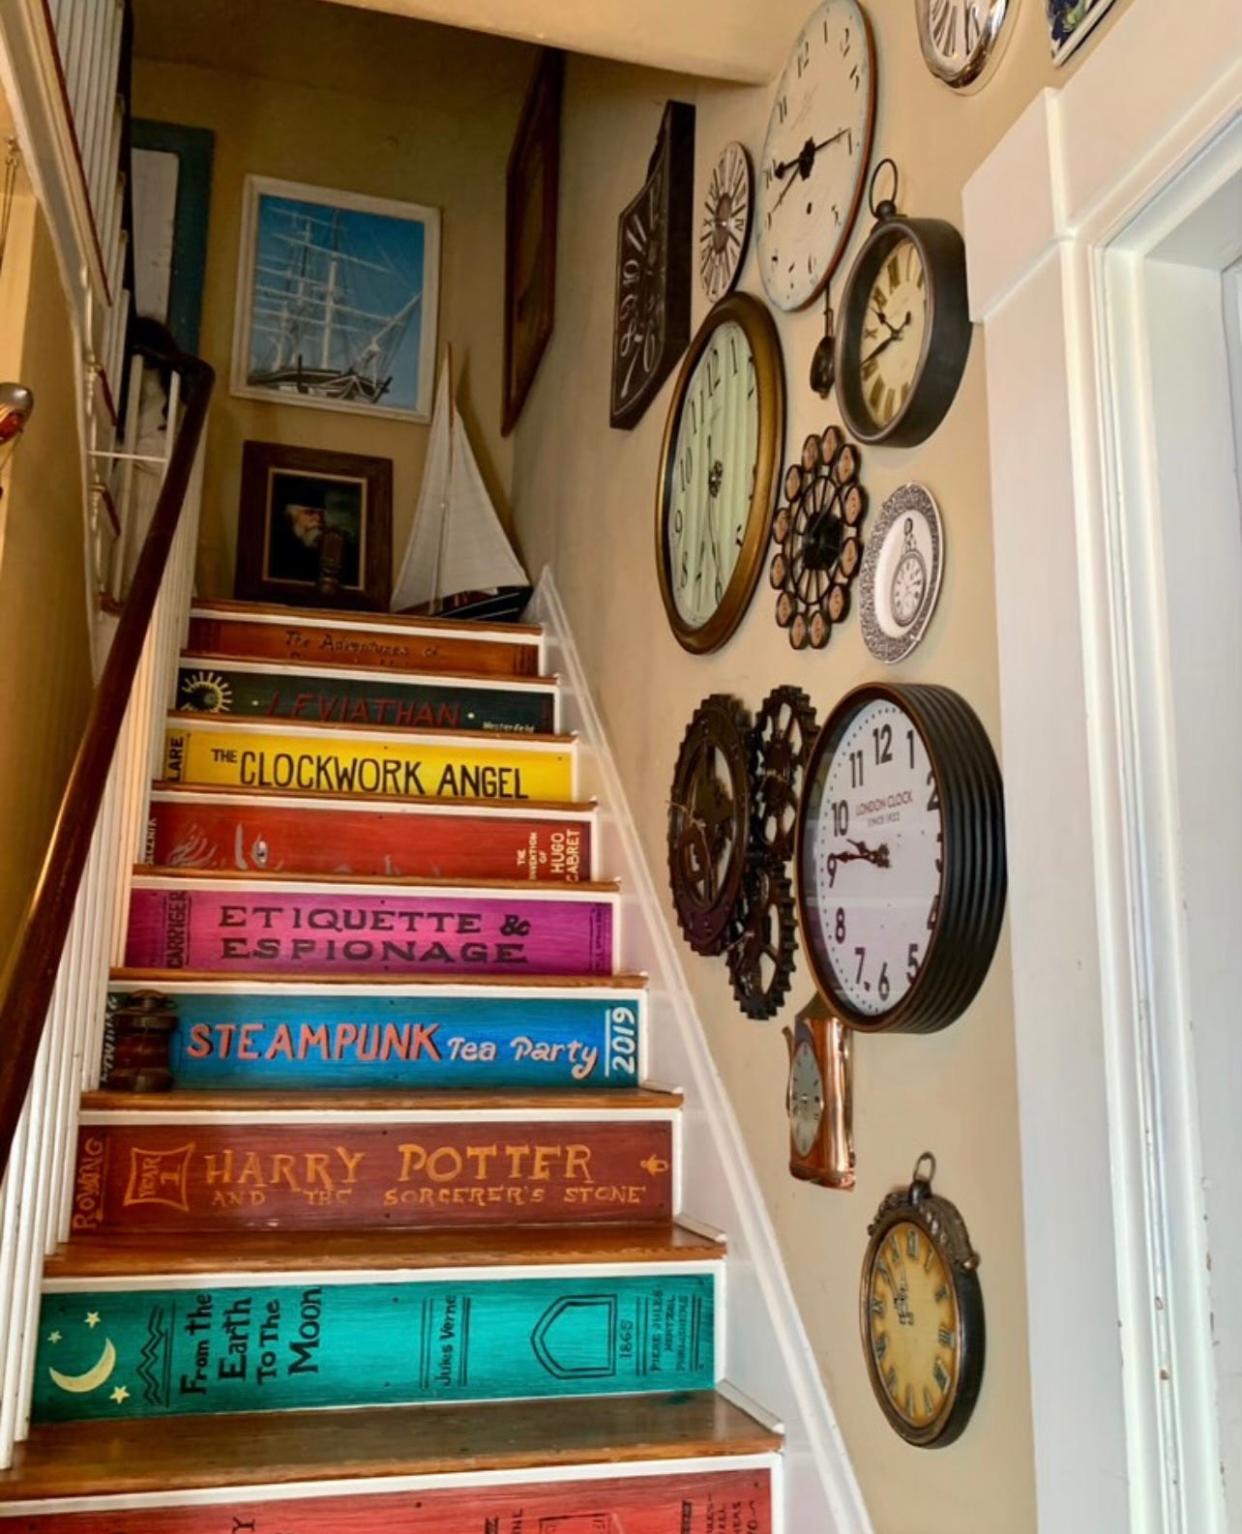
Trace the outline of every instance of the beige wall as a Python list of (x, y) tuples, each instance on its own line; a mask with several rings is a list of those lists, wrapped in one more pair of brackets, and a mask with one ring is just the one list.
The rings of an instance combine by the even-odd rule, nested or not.
[(378, 455), (394, 464), (394, 577), (413, 515), (428, 432), (427, 426), (231, 397), (228, 387), (243, 183), (248, 172), (436, 206), (443, 209), (439, 339), (453, 344), (461, 403), (485, 477), (503, 515), (509, 503), (512, 447), (499, 436), (503, 301), (504, 174), (510, 144), (536, 53), (522, 45), (318, 4), (315, 0), (264, 0), (264, 4), (180, 0), (171, 8), (161, 2), (139, 7), (134, 107), (138, 116), (210, 128), (216, 140), (200, 350), (219, 372), (208, 437), (200, 579), (207, 595), (232, 594), (242, 443), (257, 439)]
[(88, 631), (81, 462), (78, 454), (73, 342), (69, 311), (47, 227), (28, 188), (23, 186), (14, 206), (0, 292), (0, 378), (18, 378), (34, 390), (36, 408), (11, 461), (0, 508), (0, 722), (0, 967), (9, 951), (41, 865), (93, 691)]
[[(859, 1186), (848, 1195), (797, 1183), (788, 1174), (783, 1097), (787, 1056), (779, 1028), (811, 994), (802, 958), (782, 1019), (762, 1025), (744, 1020), (732, 1000), (724, 964), (682, 951), (694, 996), (757, 1169), (809, 1333), (880, 1534), (1026, 1534), (1035, 1528), (1020, 1170), (1007, 929), (986, 984), (963, 1020), (935, 1037), (863, 1037), (858, 1040), (855, 1115)], [(567, 73), (556, 330), (518, 429), (513, 485), (519, 533), (533, 571), (550, 562), (566, 602), (651, 865), (664, 886), (667, 790), (681, 734), (698, 700), (715, 690), (733, 691), (753, 709), (777, 683), (798, 683), (823, 715), (849, 687), (879, 676), (949, 684), (966, 697), (998, 740), (996, 653), (982, 337), (977, 335), (958, 399), (942, 427), (920, 449), (864, 449), (862, 474), (874, 509), (907, 478), (926, 483), (940, 502), (946, 529), (946, 567), (940, 603), (925, 641), (906, 663), (887, 672), (866, 653), (856, 619), (834, 634), (825, 652), (795, 654), (774, 622), (766, 577), (735, 639), (711, 658), (692, 658), (670, 636), (657, 587), (652, 531), (656, 470), (672, 381), (632, 433), (610, 431), (607, 423), (616, 215), (640, 183), (667, 96), (697, 100), (697, 187), (725, 141), (738, 137), (759, 156), (772, 90), (719, 87), (577, 58)], [(988, 1327), (986, 1378), (973, 1422), (958, 1443), (934, 1453), (906, 1447), (888, 1428), (871, 1394), (858, 1338), (856, 1296), (867, 1225), (887, 1190), (906, 1181), (924, 1148), (938, 1156), (938, 1189), (959, 1204), (979, 1253)], [(961, 220), (960, 190), (968, 175), (1036, 91), (1055, 82), (1039, 0), (1021, 5), (1008, 54), (981, 93), (960, 99), (932, 80), (921, 63), (910, 0), (878, 0), (869, 7), (877, 37), (880, 81), (876, 155), (892, 154), (901, 168), (902, 211)], [(806, 435), (839, 418), (835, 401), (821, 402), (806, 382), (812, 353), (822, 331), (822, 304), (778, 319), (790, 392), (785, 461)], [(1051, 549), (1047, 579), (1072, 578), (1072, 568)], [(761, 293), (752, 249), (740, 286)], [(707, 308), (695, 282), (695, 324)], [(871, 223), (863, 218), (849, 257)]]

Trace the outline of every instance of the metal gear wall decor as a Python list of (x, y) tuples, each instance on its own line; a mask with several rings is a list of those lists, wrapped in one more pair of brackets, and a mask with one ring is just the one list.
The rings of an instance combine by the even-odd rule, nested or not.
[(669, 808), (668, 839), (670, 885), (679, 924), (692, 949), (704, 955), (720, 954), (727, 947), (744, 874), (751, 831), (751, 720), (740, 700), (718, 693), (703, 700), (685, 732), (675, 768)]
[(866, 494), (858, 479), (861, 453), (838, 426), (832, 424), (821, 434), (806, 437), (799, 461), (788, 467), (783, 486), (786, 499), (774, 518), (772, 537), (778, 547), (770, 566), (770, 581), (777, 593), (776, 622), (787, 631), (793, 649), (822, 648), (828, 641), (832, 627), (849, 613), (849, 588), (861, 564), (862, 546), (859, 528), (866, 509)]
[(805, 770), (817, 733), (817, 717), (808, 695), (797, 686), (781, 685), (772, 690), (762, 704), (754, 725), (752, 755), (756, 767), (752, 790), (752, 849), (786, 863), (793, 856), (798, 805)]
[(796, 921), (792, 887), (779, 859), (752, 855), (746, 869), (737, 921), (738, 932), (728, 947), (727, 962), (734, 996), (744, 1015), (755, 1020), (768, 1020), (779, 1011), (790, 988), (796, 957)]

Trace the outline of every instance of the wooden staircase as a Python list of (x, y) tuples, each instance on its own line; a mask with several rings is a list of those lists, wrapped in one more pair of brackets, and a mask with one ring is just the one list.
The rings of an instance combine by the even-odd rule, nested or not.
[[(646, 977), (621, 972), (622, 891), (601, 877), (596, 806), (578, 802), (576, 740), (559, 734), (558, 686), (542, 673), (540, 631), (214, 603), (194, 608), (150, 813), (147, 862), (132, 878), (124, 965), (111, 977), (102, 1087), (81, 1100), (70, 1240), (46, 1263), (32, 1382), (32, 1431), (0, 1479), (0, 1522), (33, 1534), (281, 1534), (397, 1527), (415, 1534), (766, 1534), (778, 1527), (781, 1437), (724, 1394), (725, 1241), (693, 1221), (694, 1197), (681, 1188), (681, 1094), (646, 1081)], [(117, 1090), (167, 1074), (171, 1091)]]

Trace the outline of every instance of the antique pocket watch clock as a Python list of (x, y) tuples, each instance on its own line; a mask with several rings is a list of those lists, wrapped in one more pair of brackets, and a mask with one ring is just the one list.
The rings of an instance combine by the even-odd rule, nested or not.
[[(911, 446), (923, 442), (941, 422), (953, 401), (965, 367), (971, 340), (964, 244), (956, 228), (942, 219), (911, 219), (898, 214), (892, 198), (872, 205), (877, 223), (860, 250), (846, 280), (838, 311), (835, 375), (839, 405), (848, 430), (861, 442)], [(885, 160), (875, 169), (877, 173), (893, 161)]]
[(789, 1067), (786, 1104), (790, 1136), (790, 1173), (797, 1179), (841, 1189), (851, 1189), (855, 1181), (852, 1124), (852, 1034), (838, 1019), (826, 1014), (818, 995), (796, 1017), (794, 1027), (783, 1029), (789, 1053)]
[(875, 51), (868, 18), (857, 0), (823, 0), (810, 15), (793, 47), (776, 90), (758, 174), (758, 255), (762, 280), (771, 302), (784, 311), (808, 304), (827, 282), (840, 260), (856, 217), (872, 145), (876, 89)]
[(769, 536), (784, 430), (784, 380), (776, 328), (766, 307), (749, 295), (733, 294), (711, 309), (690, 346), (677, 380), (664, 436), (656, 506), (656, 560), (662, 598), (674, 634), (685, 649), (699, 654), (719, 648), (737, 627), (756, 587)]
[(944, 534), (939, 511), (931, 494), (920, 484), (906, 484), (898, 487), (885, 501), (869, 537), (860, 572), (860, 625), (867, 648), (875, 658), (889, 665), (905, 659), (919, 643), (934, 612), (939, 593), (944, 561)]
[(848, 693), (829, 715), (813, 747), (797, 823), (797, 901), (811, 974), (834, 1012), (852, 1027), (870, 1031), (931, 1032), (950, 1025), (969, 1005), (989, 969), (1002, 921), (1006, 889), (1003, 803), (1000, 773), (985, 730), (965, 700), (943, 686), (872, 684)]
[(1017, 0), (915, 0), (918, 31), (925, 63), (934, 76), (955, 89), (964, 90), (981, 84), (985, 74), (996, 64), (1011, 28), (1006, 25), (1017, 8)]
[(860, 1290), (860, 1321), (864, 1354), (873, 1390), (890, 1425), (908, 1442), (919, 1447), (944, 1447), (961, 1435), (977, 1402), (984, 1364), (985, 1332), (983, 1303), (977, 1272), (978, 1261), (962, 1217), (951, 1202), (931, 1192), (936, 1160), (927, 1152), (918, 1159), (909, 1189), (897, 1189), (884, 1200), (869, 1230), (870, 1240), (863, 1262)]

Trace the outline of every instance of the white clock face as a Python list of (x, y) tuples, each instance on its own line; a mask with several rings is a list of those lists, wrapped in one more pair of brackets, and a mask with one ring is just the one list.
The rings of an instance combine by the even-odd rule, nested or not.
[(928, 315), (926, 275), (919, 250), (910, 238), (901, 238), (888, 253), (872, 285), (864, 318), (859, 363), (865, 407), (878, 428), (887, 426), (906, 405), (921, 370)]
[(812, 834), (804, 838), (799, 872), (808, 916), (808, 939), (826, 971), (831, 973), (842, 1001), (858, 1013), (874, 1017), (889, 1012), (906, 996), (922, 968), (938, 919), (943, 863), (943, 824), (938, 789), (922, 735), (904, 709), (888, 699), (870, 699), (849, 717), (834, 747), (823, 755), (808, 790), (807, 815)]
[(797, 1154), (805, 1157), (812, 1149), (820, 1130), (824, 1112), (824, 1095), (822, 1075), (812, 1047), (804, 1039), (794, 1052), (789, 1074), (789, 1114), (791, 1134)]
[(752, 196), (752, 172), (746, 150), (739, 142), (729, 143), (713, 168), (702, 207), (699, 234), (699, 263), (700, 279), (706, 296), (713, 303), (726, 295), (735, 283), (744, 257), (751, 216)]
[(823, 0), (803, 27), (778, 84), (758, 175), (758, 252), (763, 283), (771, 301), (784, 311), (798, 308), (815, 297), (840, 260), (854, 220), (869, 156), (874, 102), (874, 56), (868, 25), (857, 0)]
[(995, 50), (1007, 12), (1015, 8), (1014, 0), (917, 0), (917, 14), (921, 46), (928, 66), (937, 77), (955, 87), (968, 85), (979, 77)]
[(695, 366), (684, 395), (672, 461), (665, 534), (668, 578), (678, 614), (689, 628), (700, 628), (715, 613), (727, 590), (743, 545), (755, 486), (759, 443), (759, 403), (754, 357), (744, 329), (731, 319), (714, 328)]

